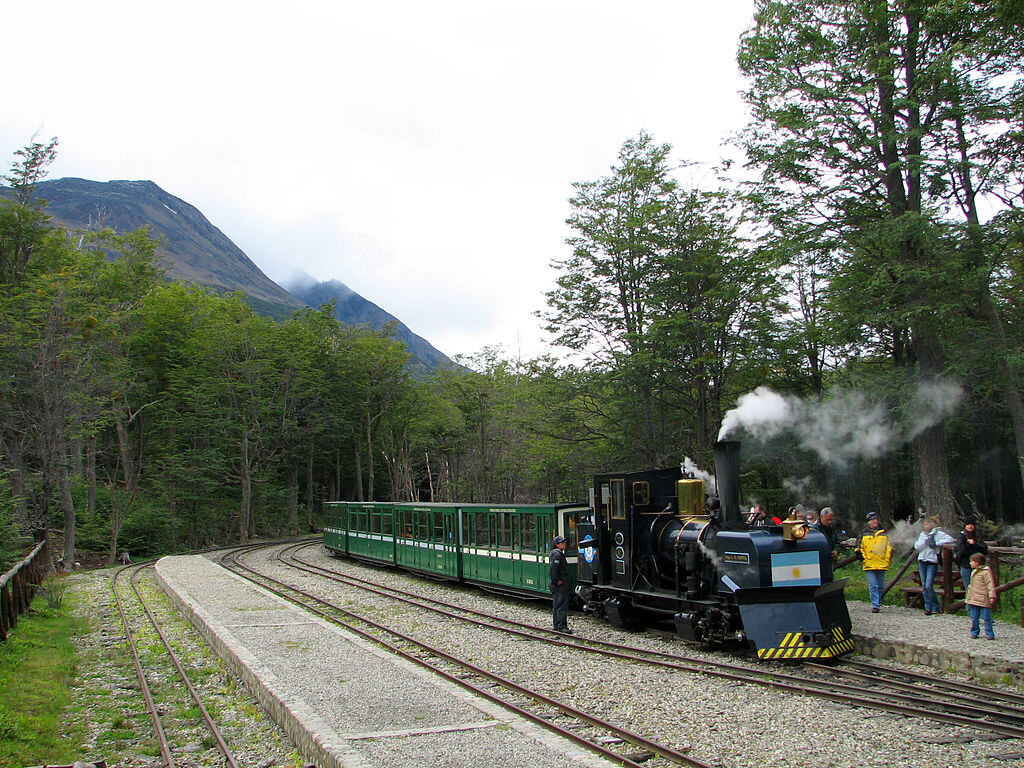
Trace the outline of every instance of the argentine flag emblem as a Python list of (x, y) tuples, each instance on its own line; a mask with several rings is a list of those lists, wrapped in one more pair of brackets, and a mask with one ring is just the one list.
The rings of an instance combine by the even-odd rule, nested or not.
[(819, 555), (815, 550), (806, 552), (782, 553), (771, 554), (771, 570), (773, 586), (819, 586), (821, 582)]

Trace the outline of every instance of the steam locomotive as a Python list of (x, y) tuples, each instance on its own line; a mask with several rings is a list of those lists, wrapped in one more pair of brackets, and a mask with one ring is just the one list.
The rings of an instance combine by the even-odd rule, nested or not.
[(739, 443), (722, 442), (715, 449), (718, 496), (707, 498), (703, 482), (675, 469), (598, 475), (588, 504), (535, 505), (398, 502), (331, 502), (324, 505), (324, 546), (334, 554), (519, 596), (549, 598), (548, 552), (554, 535), (567, 538), (567, 560), (576, 583), (575, 592), (583, 609), (624, 628), (669, 621), (686, 641), (750, 649), (765, 659), (829, 659), (852, 651), (851, 623), (843, 593), (844, 581), (833, 580), (831, 554), (824, 537), (796, 518), (768, 528), (749, 528), (741, 518), (739, 504)]
[(833, 579), (831, 552), (824, 536), (795, 517), (765, 528), (748, 528), (741, 514), (739, 500), (739, 442), (720, 442), (714, 447), (718, 496), (706, 500), (703, 482), (677, 469), (597, 475), (588, 513), (577, 522), (579, 556), (576, 592), (585, 610), (624, 627), (670, 619), (681, 638), (696, 642), (747, 647), (765, 659), (830, 659), (853, 651), (851, 623), (843, 591), (846, 581)]

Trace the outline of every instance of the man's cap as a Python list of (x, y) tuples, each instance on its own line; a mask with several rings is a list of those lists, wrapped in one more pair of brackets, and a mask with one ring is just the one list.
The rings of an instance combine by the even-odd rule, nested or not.
[(879, 519), (879, 514), (876, 512), (869, 512), (866, 517), (867, 520), (878, 519)]
[(556, 545), (566, 542), (565, 538), (561, 536), (555, 536), (553, 540), (553, 544)]

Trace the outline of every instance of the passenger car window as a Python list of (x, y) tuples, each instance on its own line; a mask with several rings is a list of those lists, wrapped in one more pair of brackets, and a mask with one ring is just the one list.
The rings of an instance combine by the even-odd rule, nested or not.
[(523, 551), (532, 552), (538, 551), (537, 540), (537, 522), (536, 517), (532, 514), (528, 514), (522, 517), (522, 547)]
[(497, 547), (504, 549), (510, 549), (512, 537), (511, 520), (511, 515), (507, 512), (500, 512), (498, 515), (498, 532)]

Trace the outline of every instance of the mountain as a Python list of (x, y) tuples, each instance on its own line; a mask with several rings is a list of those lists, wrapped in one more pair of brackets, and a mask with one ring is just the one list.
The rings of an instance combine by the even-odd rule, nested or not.
[(171, 278), (208, 287), (219, 293), (238, 290), (249, 296), (253, 307), (262, 314), (282, 318), (303, 307), (303, 303), (272, 281), (225, 235), (218, 229), (195, 207), (168, 193), (151, 181), (121, 181), (99, 182), (76, 178), (64, 178), (40, 182), (36, 186), (36, 195), (47, 201), (46, 211), (55, 223), (72, 230), (97, 230), (107, 226), (120, 233), (131, 232), (147, 224), (154, 235), (163, 235), (167, 242), (157, 253)]
[(454, 366), (452, 361), (422, 338), (411, 331), (404, 323), (337, 280), (318, 282), (309, 275), (301, 274), (285, 285), (287, 290), (310, 306), (319, 306), (332, 300), (336, 302), (335, 315), (349, 323), (368, 325), (379, 330), (389, 323), (395, 323), (394, 337), (405, 343), (412, 356), (411, 363), (413, 369), (427, 372), (439, 367)]
[(217, 292), (242, 291), (255, 310), (261, 314), (281, 319), (306, 306), (316, 307), (332, 299), (336, 300), (336, 316), (342, 323), (366, 324), (378, 330), (388, 323), (395, 323), (394, 336), (406, 344), (411, 354), (410, 369), (417, 373), (426, 373), (440, 366), (455, 364), (396, 318), (335, 279), (321, 284), (307, 275), (299, 277), (289, 292), (268, 278), (241, 250), (194, 206), (166, 192), (152, 181), (119, 181), (99, 182), (76, 178), (63, 178), (39, 182), (35, 188), (36, 196), (47, 201), (46, 211), (57, 225), (73, 231), (94, 230), (109, 227), (119, 233), (131, 232), (147, 224), (153, 236), (162, 235), (167, 242), (157, 250), (157, 255), (169, 278), (208, 287)]

